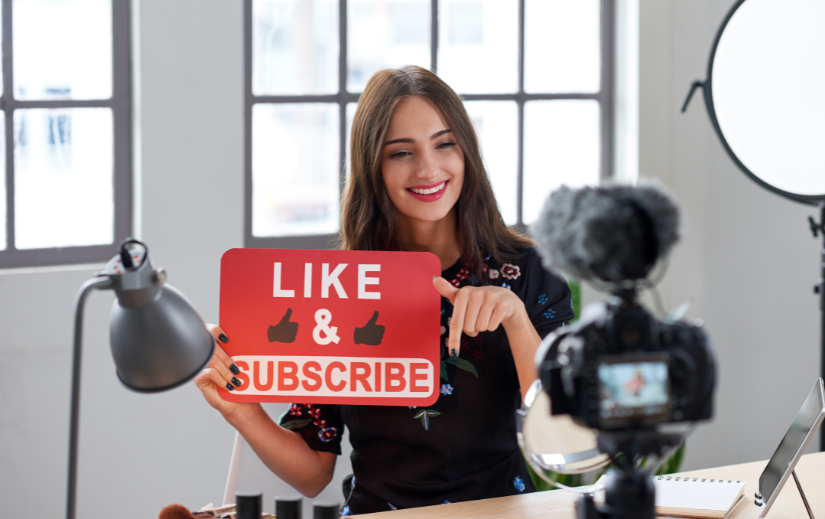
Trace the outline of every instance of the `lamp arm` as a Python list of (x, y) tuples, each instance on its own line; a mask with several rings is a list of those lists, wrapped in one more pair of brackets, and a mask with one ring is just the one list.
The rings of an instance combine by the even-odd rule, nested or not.
[(67, 508), (66, 515), (67, 519), (75, 519), (76, 492), (77, 452), (79, 417), (79, 405), (81, 370), (82, 333), (83, 317), (83, 312), (87, 296), (93, 290), (112, 289), (113, 283), (109, 276), (99, 276), (85, 282), (80, 288), (75, 301), (75, 311), (72, 376), (70, 423), (69, 456), (67, 486)]

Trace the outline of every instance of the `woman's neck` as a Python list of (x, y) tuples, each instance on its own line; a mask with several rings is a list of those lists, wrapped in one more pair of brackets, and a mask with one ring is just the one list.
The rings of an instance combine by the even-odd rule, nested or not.
[(409, 219), (401, 215), (400, 243), (405, 251), (430, 252), (436, 255), (440, 259), (442, 271), (454, 265), (459, 259), (461, 255), (461, 251), (458, 241), (455, 216), (455, 208), (444, 218), (435, 222), (427, 222)]

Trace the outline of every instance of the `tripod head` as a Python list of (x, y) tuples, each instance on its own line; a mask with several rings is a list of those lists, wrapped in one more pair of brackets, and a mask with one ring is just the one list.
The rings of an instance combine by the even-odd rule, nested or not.
[(577, 506), (577, 519), (655, 519), (655, 489), (650, 473), (637, 467), (636, 460), (641, 457), (652, 454), (662, 457), (671, 449), (680, 445), (684, 435), (663, 433), (651, 429), (631, 431), (600, 431), (598, 438), (598, 446), (600, 451), (608, 454), (613, 462), (613, 467), (608, 473), (605, 485), (605, 501), (603, 505), (596, 505), (591, 494), (579, 498)]

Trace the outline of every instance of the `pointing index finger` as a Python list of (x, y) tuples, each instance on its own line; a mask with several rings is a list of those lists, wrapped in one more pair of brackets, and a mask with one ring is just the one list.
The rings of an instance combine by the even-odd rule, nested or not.
[(466, 311), (466, 299), (457, 296), (452, 300), (454, 308), (450, 323), (450, 330), (448, 342), (448, 351), (451, 358), (456, 358), (460, 352), (460, 344), (461, 336), (464, 326), (464, 322)]

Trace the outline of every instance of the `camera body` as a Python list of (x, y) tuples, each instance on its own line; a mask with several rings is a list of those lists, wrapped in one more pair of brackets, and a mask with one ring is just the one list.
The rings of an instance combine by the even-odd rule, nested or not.
[(541, 382), (551, 399), (551, 415), (568, 414), (580, 425), (603, 431), (628, 431), (650, 429), (660, 424), (711, 419), (712, 415), (712, 398), (715, 381), (715, 364), (707, 336), (700, 327), (684, 323), (666, 323), (656, 319), (635, 299), (635, 290), (616, 291), (608, 301), (593, 304), (584, 309), (581, 320), (548, 336), (538, 352), (537, 361)]

